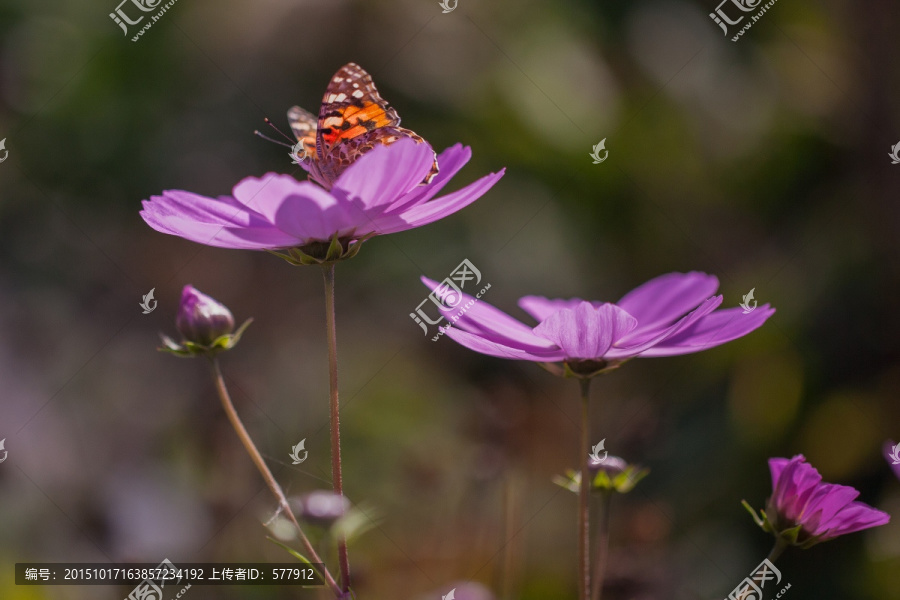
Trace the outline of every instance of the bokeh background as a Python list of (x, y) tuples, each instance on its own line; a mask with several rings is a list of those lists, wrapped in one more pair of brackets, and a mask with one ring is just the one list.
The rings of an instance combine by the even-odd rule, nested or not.
[[(10, 455), (0, 466), (0, 596), (5, 600), (118, 600), (130, 590), (116, 587), (16, 587), (12, 575), (15, 561), (152, 562), (290, 561), (266, 536), (274, 503), (222, 414), (205, 364), (157, 353), (158, 332), (172, 332), (181, 287), (190, 282), (256, 322), (222, 363), (239, 410), (280, 481), (293, 496), (328, 486), (327, 376), (321, 274), (260, 253), (207, 248), (152, 231), (138, 216), (141, 198), (173, 188), (220, 196), (244, 176), (297, 171), (285, 149), (252, 136), (267, 116), (286, 131), (285, 109), (296, 103), (316, 112), (329, 77), (346, 61), (360, 62), (409, 126), (439, 149), (460, 141), (475, 154), (452, 187), (506, 166), (505, 178), (476, 204), (434, 225), (368, 242), (357, 258), (338, 266), (338, 325), (346, 492), (379, 522), (350, 549), (360, 598), (435, 599), (466, 582), (479, 582), (504, 599), (549, 600), (575, 597), (575, 496), (550, 481), (579, 460), (577, 386), (529, 365), (478, 356), (445, 339), (432, 343), (408, 316), (427, 294), (419, 275), (441, 279), (467, 257), (492, 285), (484, 300), (523, 318), (514, 301), (526, 294), (614, 300), (645, 280), (668, 271), (702, 270), (719, 276), (727, 307), (750, 291), (779, 310), (763, 328), (739, 341), (699, 355), (635, 361), (594, 383), (593, 440), (652, 472), (632, 493), (614, 499), (608, 599), (723, 599), (768, 553), (771, 539), (754, 526), (739, 501), (762, 507), (770, 489), (766, 458), (804, 453), (827, 480), (857, 486), (864, 501), (899, 516), (900, 488), (880, 452), (886, 438), (900, 439), (898, 200), (900, 173), (887, 154), (900, 137), (897, 3), (780, 0), (735, 44), (708, 18), (715, 1), (462, 1), (446, 15), (435, 0), (180, 0), (135, 44), (109, 18), (116, 0), (0, 0), (0, 133), (10, 154), (0, 166), (0, 430)], [(887, 526), (786, 555), (778, 562), (793, 598), (900, 599), (900, 519)], [(326, 593), (289, 588), (194, 587), (184, 596), (193, 600), (326, 598)], [(305, 437), (310, 459), (292, 467), (289, 448)], [(592, 165), (590, 148), (605, 137), (609, 159)], [(154, 287), (158, 309), (145, 316), (137, 304)]]

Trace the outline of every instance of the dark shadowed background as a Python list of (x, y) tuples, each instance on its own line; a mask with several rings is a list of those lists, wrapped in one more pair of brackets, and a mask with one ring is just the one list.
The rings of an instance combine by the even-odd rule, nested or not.
[[(285, 149), (252, 137), (267, 116), (286, 131), (285, 109), (296, 103), (316, 112), (328, 79), (346, 61), (364, 66), (407, 125), (440, 149), (462, 141), (475, 155), (451, 189), (506, 166), (507, 174), (489, 194), (456, 215), (418, 230), (375, 239), (337, 269), (338, 325), (346, 492), (351, 500), (382, 520), (350, 548), (360, 599), (436, 600), (468, 579), (481, 582), (505, 600), (555, 600), (575, 597), (575, 495), (555, 486), (550, 478), (577, 463), (578, 388), (531, 365), (475, 355), (446, 338), (432, 343), (408, 316), (427, 294), (419, 275), (442, 279), (466, 257), (492, 286), (483, 299), (522, 318), (515, 300), (528, 294), (615, 301), (631, 288), (664, 272), (700, 270), (718, 275), (728, 307), (750, 291), (779, 310), (763, 328), (734, 343), (695, 356), (635, 361), (594, 383), (594, 441), (652, 472), (632, 493), (614, 499), (608, 600), (723, 599), (768, 553), (771, 540), (752, 523), (739, 501), (762, 507), (770, 489), (767, 458), (804, 453), (829, 481), (857, 486), (863, 500), (900, 517), (900, 486), (880, 453), (885, 438), (900, 440), (898, 201), (900, 169), (887, 155), (900, 136), (897, 3), (780, 0), (735, 43), (708, 16), (717, 2), (462, 1), (446, 15), (435, 0), (180, 0), (134, 43), (109, 17), (118, 0), (46, 1), (0, 0), (0, 133), (10, 154), (0, 165), (0, 429), (9, 454), (0, 467), (0, 596), (5, 600), (121, 600), (128, 587), (16, 587), (11, 566), (23, 561), (154, 562), (290, 561), (263, 528), (276, 506), (223, 415), (204, 362), (157, 353), (158, 331), (172, 333), (181, 287), (189, 282), (230, 306), (237, 320), (256, 319), (239, 346), (222, 360), (238, 408), (281, 483), (293, 495), (330, 486), (323, 282), (318, 268), (295, 268), (265, 253), (208, 248), (152, 231), (138, 216), (141, 200), (168, 188), (221, 196), (245, 176), (297, 171)], [(900, 519), (887, 526), (786, 555), (778, 563), (794, 598), (900, 600)], [(186, 600), (326, 598), (325, 593), (288, 588), (192, 587)], [(305, 437), (309, 460), (293, 467), (288, 452)], [(145, 316), (137, 304), (154, 287), (159, 309)], [(592, 165), (590, 148), (605, 137), (609, 158)]]

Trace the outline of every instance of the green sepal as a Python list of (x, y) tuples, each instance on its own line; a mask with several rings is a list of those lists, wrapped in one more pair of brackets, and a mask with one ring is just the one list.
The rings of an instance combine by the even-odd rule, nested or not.
[(373, 237), (377, 234), (373, 232), (359, 237), (346, 236), (340, 239), (336, 232), (327, 242), (312, 242), (303, 246), (287, 248), (286, 253), (273, 250), (266, 250), (271, 254), (278, 257), (295, 266), (322, 265), (328, 265), (343, 260), (355, 257), (361, 248), (362, 243)]
[(742, 500), (741, 503), (751, 516), (756, 524), (765, 531), (772, 533), (775, 532), (771, 529), (771, 525), (768, 521), (765, 511), (761, 510), (759, 511), (762, 516), (758, 515), (756, 511), (746, 500)]
[[(284, 260), (290, 264), (294, 266), (303, 266), (303, 263), (294, 258), (292, 255), (286, 254), (281, 253), (273, 250), (266, 249), (266, 253), (267, 252)], [(290, 249), (288, 251), (290, 252), (294, 249)]]
[[(647, 468), (639, 468), (633, 465), (629, 465), (625, 470), (614, 477), (610, 483), (611, 487), (620, 493), (628, 493), (644, 478), (649, 474), (650, 470)], [(599, 487), (597, 484), (597, 477), (595, 477), (594, 484), (595, 490)], [(598, 475), (601, 473), (609, 480), (608, 474), (602, 471)]]
[(324, 261), (326, 263), (334, 262), (340, 259), (344, 252), (341, 244), (338, 239), (336, 232), (332, 237), (329, 244)]
[[(635, 465), (630, 465), (620, 473), (610, 478), (609, 474), (602, 470), (595, 475), (591, 483), (591, 492), (602, 492), (615, 491), (622, 494), (630, 492), (641, 480), (649, 474), (650, 470), (646, 468), (640, 468)], [(581, 473), (568, 468), (563, 476), (557, 475), (552, 478), (553, 483), (575, 493), (580, 493)]]
[(818, 539), (812, 538), (801, 545), (797, 543), (798, 538), (801, 532), (802, 525), (798, 525), (792, 528), (782, 531), (779, 535), (791, 545), (800, 546), (804, 548), (810, 547), (816, 543), (818, 543)]
[(579, 489), (580, 476), (571, 469), (567, 469), (564, 475), (554, 475), (552, 478), (552, 482), (557, 485), (574, 493), (578, 493)]
[(802, 549), (807, 549), (822, 541), (819, 537), (813, 537), (801, 543), (797, 542), (802, 531), (802, 525), (797, 525), (791, 528), (780, 531), (777, 531), (776, 527), (769, 519), (765, 510), (760, 510), (758, 514), (745, 500), (742, 500), (742, 504), (751, 515), (758, 526), (764, 531), (773, 535), (787, 544), (792, 546), (796, 546)]
[(335, 542), (343, 538), (348, 544), (360, 538), (364, 534), (377, 526), (381, 523), (382, 519), (379, 514), (375, 514), (371, 515), (359, 508), (353, 508), (335, 522), (329, 530), (330, 535)]
[(253, 319), (249, 318), (235, 332), (220, 336), (207, 346), (184, 340), (179, 344), (169, 337), (163, 334), (160, 334), (163, 346), (158, 348), (159, 351), (171, 353), (176, 356), (191, 358), (198, 356), (213, 356), (222, 351), (231, 349), (240, 341), (241, 337), (248, 326), (252, 323)]

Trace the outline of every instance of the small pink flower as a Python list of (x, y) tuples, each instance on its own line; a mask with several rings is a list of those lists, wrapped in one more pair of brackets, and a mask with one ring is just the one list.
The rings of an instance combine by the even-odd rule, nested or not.
[(773, 492), (761, 517), (748, 508), (762, 527), (788, 543), (804, 548), (844, 535), (888, 523), (891, 518), (888, 514), (856, 500), (860, 493), (852, 487), (822, 482), (822, 477), (816, 469), (807, 463), (804, 456), (798, 455), (792, 458), (770, 458), (769, 463), (772, 480)]

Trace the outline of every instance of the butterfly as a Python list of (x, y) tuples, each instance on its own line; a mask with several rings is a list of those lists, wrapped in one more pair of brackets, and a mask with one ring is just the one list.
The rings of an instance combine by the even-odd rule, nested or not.
[[(297, 143), (292, 149), (294, 161), (309, 172), (311, 178), (328, 187), (348, 166), (377, 145), (389, 145), (403, 138), (409, 138), (419, 143), (425, 143), (424, 139), (411, 130), (401, 127), (399, 115), (379, 94), (369, 73), (355, 63), (348, 63), (337, 71), (328, 85), (317, 117), (296, 105), (288, 110), (288, 119)], [(439, 171), (436, 154), (432, 168), (422, 183), (429, 183)]]

